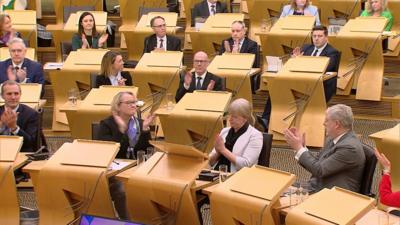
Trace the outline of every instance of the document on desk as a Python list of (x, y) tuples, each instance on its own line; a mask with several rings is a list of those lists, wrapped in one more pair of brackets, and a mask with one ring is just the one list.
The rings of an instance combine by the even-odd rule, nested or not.
[(280, 57), (270, 56), (266, 56), (267, 66), (268, 64), (267, 71), (270, 72), (279, 72), (281, 70), (282, 66), (282, 61)]
[(111, 164), (111, 170), (115, 170), (116, 171), (124, 169), (126, 167), (132, 163), (130, 162), (120, 161), (118, 160), (114, 160)]
[(51, 62), (47, 63), (44, 66), (44, 70), (54, 70), (61, 69), (63, 67), (63, 63)]

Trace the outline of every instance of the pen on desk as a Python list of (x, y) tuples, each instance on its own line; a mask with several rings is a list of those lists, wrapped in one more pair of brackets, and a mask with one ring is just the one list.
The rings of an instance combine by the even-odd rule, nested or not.
[(117, 165), (121, 164), (117, 161), (115, 160), (111, 161)]

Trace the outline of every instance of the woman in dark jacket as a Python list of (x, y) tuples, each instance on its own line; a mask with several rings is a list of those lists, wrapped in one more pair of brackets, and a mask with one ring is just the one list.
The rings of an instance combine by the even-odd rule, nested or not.
[(132, 78), (129, 72), (123, 71), (124, 67), (123, 66), (124, 62), (120, 53), (112, 51), (108, 51), (102, 58), (100, 75), (96, 76), (96, 88), (102, 85), (123, 86), (132, 86)]

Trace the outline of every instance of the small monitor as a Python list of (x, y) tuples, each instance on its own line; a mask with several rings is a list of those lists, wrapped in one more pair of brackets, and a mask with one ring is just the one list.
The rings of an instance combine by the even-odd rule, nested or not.
[(133, 222), (125, 221), (114, 219), (97, 216), (87, 215), (83, 214), (81, 216), (79, 225), (145, 225), (143, 224)]

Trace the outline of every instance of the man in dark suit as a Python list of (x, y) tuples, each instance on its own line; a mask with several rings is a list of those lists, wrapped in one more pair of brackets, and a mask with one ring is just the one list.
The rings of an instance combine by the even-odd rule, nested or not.
[(1, 94), (6, 104), (0, 106), (0, 135), (15, 135), (23, 137), (23, 145), (20, 152), (33, 152), (37, 150), (36, 144), (39, 126), (39, 113), (28, 106), (20, 103), (21, 90), (19, 85), (16, 81), (8, 80), (3, 83), (1, 90)]
[(227, 6), (226, 4), (216, 0), (203, 0), (195, 5), (192, 12), (192, 22), (191, 27), (195, 26), (195, 20), (198, 16), (199, 17), (206, 19), (211, 15), (215, 15), (217, 13), (228, 13)]
[(152, 18), (150, 22), (152, 28), (154, 32), (154, 34), (149, 36), (145, 38), (144, 45), (144, 53), (148, 53), (154, 50), (167, 51), (181, 51), (181, 42), (179, 38), (169, 35), (166, 34), (166, 25), (165, 20), (164, 18), (160, 16), (155, 16), (157, 17)]
[(210, 90), (219, 91), (223, 91), (222, 79), (219, 77), (207, 71), (207, 68), (209, 64), (209, 60), (207, 55), (205, 52), (199, 51), (194, 56), (193, 65), (194, 63), (194, 72), (190, 73), (190, 72), (186, 73), (181, 81), (177, 90), (175, 99), (177, 103), (187, 92), (191, 93), (195, 90), (205, 90), (212, 91)]
[(291, 128), (284, 131), (284, 135), (287, 142), (296, 153), (295, 157), (299, 164), (312, 174), (310, 181), (311, 191), (319, 191), (324, 188), (331, 188), (335, 186), (347, 189), (359, 193), (365, 165), (365, 156), (362, 145), (353, 131), (353, 114), (350, 107), (342, 104), (338, 104), (328, 108), (326, 111), (326, 116), (324, 124), (326, 130), (327, 140), (321, 152), (317, 157), (310, 153), (305, 145), (305, 135), (300, 133), (296, 128)]
[[(312, 30), (312, 37), (313, 45), (304, 45), (300, 50), (300, 47), (296, 47), (293, 51), (293, 56), (298, 56), (302, 55), (311, 56), (324, 56), (330, 58), (326, 73), (338, 72), (339, 65), (340, 61), (340, 52), (331, 46), (328, 42), (328, 29), (324, 26), (315, 26)], [(323, 82), (324, 88), (325, 99), (327, 103), (336, 93), (337, 83), (337, 76), (335, 76)], [(271, 102), (268, 98), (262, 117), (264, 127), (268, 127), (270, 117), (271, 109)]]
[(12, 80), (16, 81), (20, 83), (38, 83), (44, 85), (45, 80), (44, 77), (44, 73), (41, 64), (31, 60), (25, 57), (27, 50), (23, 40), (19, 38), (13, 38), (9, 43), (9, 49), (11, 58), (0, 62), (0, 84), (7, 80)]
[(250, 53), (255, 55), (255, 60), (253, 64), (253, 68), (259, 68), (260, 66), (259, 51), (258, 44), (254, 41), (245, 36), (246, 32), (246, 27), (244, 22), (242, 21), (235, 21), (232, 23), (231, 30), (231, 37), (222, 41), (221, 47), (219, 53), (219, 55), (221, 55), (225, 52), (232, 53)]

